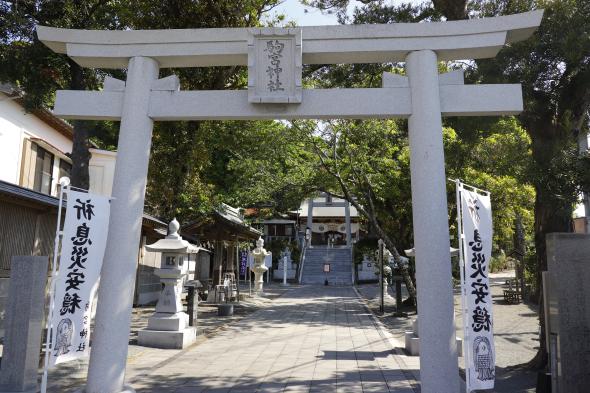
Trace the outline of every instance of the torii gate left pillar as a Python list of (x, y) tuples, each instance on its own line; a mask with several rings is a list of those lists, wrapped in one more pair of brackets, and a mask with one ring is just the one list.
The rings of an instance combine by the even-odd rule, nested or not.
[[(305, 27), (303, 50), (300, 29), (221, 29), (146, 31), (81, 31), (38, 27), (37, 32), (40, 40), (57, 52), (66, 53), (82, 66), (101, 68), (129, 68), (127, 83), (108, 79), (102, 92), (58, 91), (54, 112), (58, 115), (72, 119), (121, 120), (121, 125), (107, 248), (103, 268), (87, 387), (87, 393), (117, 393), (125, 391), (124, 380), (132, 301), (153, 120), (306, 119), (409, 117), (414, 227), (421, 340), (420, 375), (423, 393), (458, 393), (459, 387), (451, 281), (441, 116), (472, 116), (516, 114), (522, 110), (521, 85), (487, 85), (465, 86), (459, 73), (437, 74), (437, 61), (494, 57), (504, 44), (528, 38), (541, 22), (542, 10), (529, 13), (469, 21), (412, 24)], [(376, 63), (407, 60), (407, 78), (384, 73), (383, 88), (363, 89), (301, 89), (301, 64)], [(178, 80), (173, 77), (157, 80), (158, 67), (183, 67), (249, 65), (249, 91), (178, 91)], [(266, 72), (272, 55), (256, 68), (252, 65), (264, 60), (264, 50), (273, 51), (274, 62), (290, 40), (288, 60), (280, 67), (275, 64), (270, 77)], [(282, 85), (279, 74), (284, 70), (291, 83), (287, 96), (278, 97), (268, 88)], [(261, 85), (255, 80), (266, 76), (267, 80)], [(264, 47), (256, 46), (259, 39)]]
[[(100, 305), (97, 309), (93, 339), (93, 343), (109, 343), (109, 345), (93, 345), (90, 360), (92, 364), (110, 365), (111, 370), (106, 381), (103, 367), (89, 367), (87, 392), (105, 392), (120, 391), (119, 387), (124, 386), (126, 356), (132, 305), (138, 248), (140, 238), (153, 125), (153, 121), (149, 116), (149, 99), (152, 85), (158, 78), (159, 67), (156, 60), (146, 57), (134, 57), (129, 60), (127, 80), (125, 85), (118, 145), (118, 151), (124, 153), (117, 156), (116, 171), (112, 194), (117, 197), (111, 202), (111, 216), (106, 248), (99, 292)], [(125, 358), (112, 355), (118, 352), (125, 352)]]

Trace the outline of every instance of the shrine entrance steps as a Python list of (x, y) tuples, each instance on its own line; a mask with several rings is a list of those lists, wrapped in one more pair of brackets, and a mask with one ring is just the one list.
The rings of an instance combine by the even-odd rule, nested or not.
[[(344, 285), (349, 286), (353, 284), (352, 273), (352, 257), (350, 248), (338, 248), (316, 247), (311, 247), (306, 250), (301, 282), (303, 284), (309, 284), (324, 285), (326, 277), (330, 285)], [(330, 272), (326, 274), (324, 271), (324, 264), (330, 264)]]

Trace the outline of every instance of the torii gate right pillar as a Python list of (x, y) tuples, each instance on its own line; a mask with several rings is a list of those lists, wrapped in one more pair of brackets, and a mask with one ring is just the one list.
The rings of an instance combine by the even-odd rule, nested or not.
[(406, 64), (411, 93), (412, 113), (409, 119), (409, 137), (413, 222), (416, 259), (417, 299), (420, 322), (418, 327), (421, 340), (420, 349), (420, 376), (422, 392), (453, 393), (459, 392), (458, 360), (455, 341), (454, 308), (452, 284), (446, 189), (446, 184), (438, 71), (436, 53), (430, 50), (413, 51), (408, 55)]

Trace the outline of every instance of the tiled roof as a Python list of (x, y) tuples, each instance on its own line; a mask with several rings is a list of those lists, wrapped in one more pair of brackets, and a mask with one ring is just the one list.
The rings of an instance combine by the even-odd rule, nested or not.
[[(30, 202), (35, 202), (41, 205), (56, 207), (59, 205), (59, 199), (56, 197), (42, 193), (7, 182), (0, 180), (0, 194), (8, 196), (12, 198), (23, 200)], [(156, 224), (160, 228), (154, 228), (155, 231), (165, 236), (167, 233), (167, 224), (153, 216), (143, 213), (143, 221), (150, 221)], [(62, 201), (62, 207), (66, 208), (66, 201)]]
[[(36, 202), (43, 205), (57, 207), (59, 204), (59, 199), (55, 197), (26, 188), (7, 182), (0, 180), (0, 193), (19, 199), (29, 201)], [(66, 206), (64, 201), (62, 205), (64, 207)]]

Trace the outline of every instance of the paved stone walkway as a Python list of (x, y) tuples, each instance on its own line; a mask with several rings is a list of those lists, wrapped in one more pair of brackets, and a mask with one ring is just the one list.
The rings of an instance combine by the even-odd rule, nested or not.
[[(515, 272), (511, 270), (489, 274), (493, 300), (494, 336), (496, 355), (496, 375), (495, 388), (489, 392), (500, 393), (535, 393), (537, 375), (535, 371), (513, 367), (533, 358), (538, 348), (538, 306), (531, 303), (507, 304), (503, 298), (503, 290), (507, 288), (504, 281), (515, 278)], [(395, 305), (395, 291), (390, 289), (389, 294), (393, 297), (385, 302), (385, 315), (377, 317), (386, 327), (391, 334), (399, 348), (403, 348), (404, 332), (411, 329), (412, 322), (416, 317), (415, 311), (411, 311), (407, 318), (394, 317)], [(356, 288), (368, 301), (372, 309), (377, 312), (379, 305), (377, 283), (360, 285)], [(457, 335), (463, 338), (460, 291), (458, 284), (455, 288), (455, 296), (454, 300), (456, 317)], [(407, 368), (419, 379), (419, 356), (403, 356), (399, 357)], [(463, 368), (464, 358), (459, 356), (459, 367)], [(402, 290), (404, 299), (408, 296), (404, 286)]]
[(399, 356), (393, 353), (389, 341), (383, 338), (361, 300), (350, 287), (307, 286), (294, 288), (275, 301), (271, 307), (257, 311), (201, 344), (179, 353), (175, 357), (152, 369), (145, 370), (144, 374), (132, 378), (131, 384), (138, 392), (174, 392), (178, 393), (221, 392), (243, 393), (255, 392), (386, 392), (413, 393), (411, 382), (411, 373), (402, 370)]

